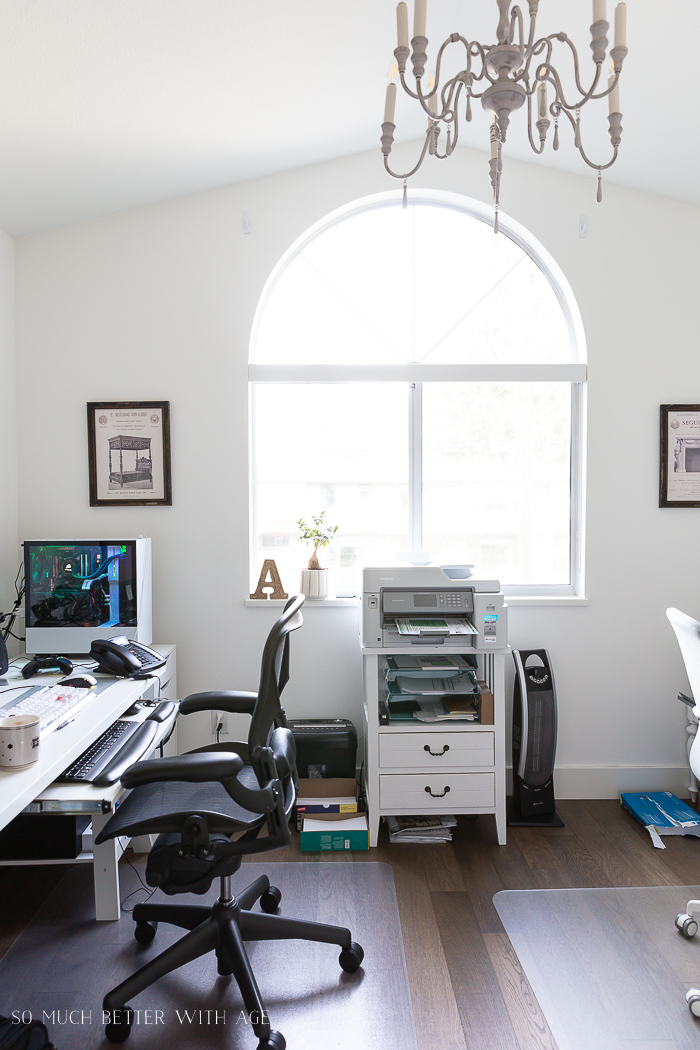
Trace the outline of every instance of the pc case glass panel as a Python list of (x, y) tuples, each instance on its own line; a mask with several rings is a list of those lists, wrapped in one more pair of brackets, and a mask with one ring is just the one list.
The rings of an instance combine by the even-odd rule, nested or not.
[(423, 543), (435, 563), (472, 563), (479, 578), (494, 578), (512, 584), (569, 584), (571, 386), (567, 383), (478, 383), (425, 383), (423, 389)]
[(251, 591), (255, 585), (264, 559), (275, 559), (285, 590), (291, 594), (299, 587), (300, 571), (307, 563), (313, 549), (300, 542), (295, 520), (325, 512), (324, 524), (341, 526), (333, 543), (319, 551), (320, 564), (331, 569), (331, 595), (340, 590), (358, 594), (364, 564), (394, 564), (397, 552), (408, 547), (408, 426), (406, 385), (401, 383), (285, 384), (253, 384), (253, 546)]
[(26, 607), (26, 626), (43, 628), (133, 626), (137, 624), (135, 546), (133, 541), (95, 543), (67, 542), (39, 542), (25, 541), (25, 572), (27, 592)]

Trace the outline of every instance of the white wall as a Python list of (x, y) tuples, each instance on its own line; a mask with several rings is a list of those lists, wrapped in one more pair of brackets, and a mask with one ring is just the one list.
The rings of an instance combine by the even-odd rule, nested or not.
[[(0, 229), (0, 611), (7, 612), (12, 608), (15, 599), (14, 582), (18, 566), (17, 542), (17, 428), (16, 411), (14, 242), (10, 236)], [(19, 648), (8, 638), (8, 649), (11, 655)], [(21, 621), (14, 626), (17, 633), (21, 633)]]
[[(381, 170), (379, 150), (20, 239), (17, 244), (19, 459), (19, 537), (149, 533), (154, 539), (154, 638), (178, 643), (181, 694), (203, 688), (255, 688), (260, 647), (274, 612), (243, 607), (248, 590), (247, 356), (252, 319), (265, 279), (289, 244), (317, 219), (352, 199), (397, 185)], [(694, 542), (700, 510), (658, 510), (658, 405), (665, 402), (700, 401), (700, 361), (695, 342), (700, 317), (692, 254), (700, 232), (699, 209), (606, 185), (602, 205), (595, 204), (595, 181), (506, 160), (502, 184), (502, 208), (533, 232), (559, 263), (577, 295), (587, 335), (589, 356), (588, 603), (587, 607), (518, 607), (511, 610), (513, 646), (547, 646), (552, 656), (561, 707), (557, 788), (560, 796), (602, 796), (654, 787), (683, 790), (685, 716), (674, 695), (687, 684), (664, 609), (673, 603), (700, 618), (700, 582)], [(173, 508), (89, 508), (85, 405), (88, 400), (142, 400), (169, 399), (172, 408)], [(293, 639), (292, 676), (285, 698), (289, 715), (347, 716), (360, 726), (361, 680), (355, 609), (310, 608), (304, 630)], [(485, 155), (461, 149), (448, 163), (429, 163), (419, 183), (489, 199), (488, 165)], [(182, 733), (186, 744), (200, 741), (202, 723)], [(579, 214), (588, 214), (589, 238), (578, 238)], [(253, 233), (242, 234), (242, 210), (252, 214)]]

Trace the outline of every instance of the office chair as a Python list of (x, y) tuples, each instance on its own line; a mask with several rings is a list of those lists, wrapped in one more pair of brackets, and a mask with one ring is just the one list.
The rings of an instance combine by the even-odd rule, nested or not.
[[(168, 894), (207, 892), (216, 877), (220, 880), (219, 897), (213, 905), (143, 903), (134, 906), (135, 939), (144, 945), (154, 939), (160, 920), (190, 931), (105, 996), (106, 1038), (111, 1042), (123, 1042), (129, 1035), (134, 1017), (128, 1001), (164, 975), (214, 950), (220, 975), (235, 976), (260, 1050), (284, 1050), (286, 1043), (281, 1033), (272, 1030), (245, 948), (244, 941), (300, 939), (339, 945), (341, 968), (351, 974), (359, 969), (365, 952), (345, 928), (284, 917), (276, 914), (282, 893), (263, 875), (234, 896), (230, 878), (240, 867), (243, 855), (275, 849), (292, 841), (288, 820), (295, 798), (295, 743), (279, 699), (289, 677), (289, 635), (302, 626), (303, 595), (291, 598), (265, 641), (258, 692), (203, 692), (190, 695), (179, 705), (182, 715), (211, 709), (251, 715), (247, 742), (209, 744), (182, 756), (142, 761), (131, 766), (122, 777), (123, 786), (133, 789), (96, 839), (97, 843), (122, 835), (160, 833), (147, 859), (146, 882)], [(250, 910), (259, 899), (262, 913)], [(258, 837), (264, 827), (268, 835)]]
[[(668, 608), (666, 613), (675, 633), (680, 648), (691, 689), (694, 698), (700, 698), (700, 622), (674, 608)], [(700, 900), (689, 900), (686, 905), (686, 911), (676, 916), (675, 926), (684, 937), (693, 938), (698, 931), (698, 922), (695, 916), (700, 910)], [(696, 778), (700, 777), (700, 737), (696, 731), (689, 748), (689, 760), (692, 773)], [(686, 1000), (691, 1011), (695, 1016), (700, 1016), (700, 989), (691, 987), (686, 994)], [(696, 719), (700, 718), (700, 706), (693, 706), (693, 713)], [(691, 699), (680, 692), (678, 698), (692, 705)]]

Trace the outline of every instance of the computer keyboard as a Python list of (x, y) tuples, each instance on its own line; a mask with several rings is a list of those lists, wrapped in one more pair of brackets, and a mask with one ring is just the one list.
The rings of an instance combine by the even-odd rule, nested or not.
[[(158, 734), (160, 722), (150, 717), (142, 722), (126, 722), (120, 719), (111, 726), (68, 768), (56, 780), (67, 782), (85, 782), (104, 787), (109, 786), (119, 780), (127, 768), (144, 757), (148, 753)], [(123, 724), (131, 729), (122, 730)]]
[(40, 719), (40, 735), (42, 739), (63, 724), (67, 717), (74, 714), (96, 694), (90, 689), (71, 686), (51, 685), (39, 689), (3, 710), (3, 717), (18, 715), (38, 715)]
[(64, 782), (81, 781), (92, 782), (109, 763), (113, 756), (134, 733), (139, 726), (138, 722), (120, 719), (115, 722), (96, 739), (94, 743), (79, 756), (57, 779)]

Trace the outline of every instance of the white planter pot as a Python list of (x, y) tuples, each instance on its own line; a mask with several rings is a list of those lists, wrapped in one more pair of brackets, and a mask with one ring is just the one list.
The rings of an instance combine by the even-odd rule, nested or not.
[(323, 568), (321, 569), (303, 569), (301, 575), (301, 591), (308, 599), (322, 599), (327, 597), (328, 579), (328, 569)]

